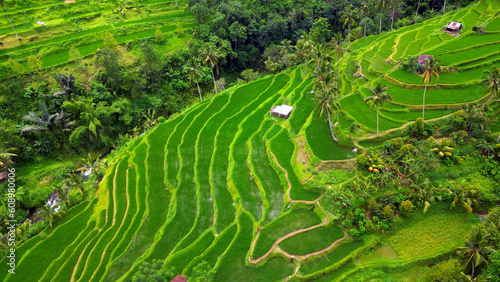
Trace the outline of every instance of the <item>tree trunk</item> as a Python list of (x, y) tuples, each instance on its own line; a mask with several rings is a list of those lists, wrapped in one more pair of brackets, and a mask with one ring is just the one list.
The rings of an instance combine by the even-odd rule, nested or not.
[(176, 7), (178, 7), (178, 5), (177, 0), (174, 2), (176, 3)]
[(214, 86), (215, 93), (219, 93), (217, 91), (216, 85), (215, 78), (213, 70), (213, 68), (210, 70), (212, 70), (212, 74)]
[(420, 0), (419, 0), (417, 6), (415, 18), (415, 23), (417, 23), (418, 17), (418, 12), (420, 5)]
[(364, 37), (366, 37), (366, 28), (367, 22), (366, 24), (367, 20), (365, 15), (364, 22), (365, 20), (364, 25)]
[(350, 43), (350, 38), (351, 34), (350, 23), (348, 26), (348, 43)]
[(8, 20), (16, 35), (18, 40), (20, 40), (21, 39), (17, 33), (17, 32), (14, 27), (4, 7), (2, 5), (2, 8)]
[(424, 91), (423, 100), (423, 112), (422, 119), (424, 122), (425, 107), (425, 96), (427, 88), (428, 83), (426, 83)]
[(446, 13), (446, 0), (444, 0), (443, 10), (443, 14)]
[(382, 20), (382, 14), (381, 12), (380, 17), (379, 32), (379, 34), (381, 34), (381, 30)]
[(497, 142), (500, 142), (500, 133), (497, 139)]
[(335, 136), (333, 132), (333, 124), (332, 124), (329, 110), (327, 108), (327, 113), (328, 117), (327, 121), (329, 124), (330, 129), (331, 133), (332, 136), (335, 141), (338, 142), (338, 140)]
[(202, 101), (203, 101), (202, 97), (201, 92), (198, 81), (197, 80), (197, 85), (199, 93), (200, 99)]
[(379, 136), (379, 107), (377, 103), (377, 139)]
[(394, 5), (392, 10), (391, 17), (391, 31), (393, 31), (393, 25), (395, 14), (395, 7)]
[(337, 75), (336, 80), (336, 88), (338, 91), (338, 87), (339, 73), (339, 66), (340, 60), (337, 52), (337, 70), (336, 77)]
[(301, 81), (303, 81), (302, 66), (302, 65), (299, 66), (300, 69)]

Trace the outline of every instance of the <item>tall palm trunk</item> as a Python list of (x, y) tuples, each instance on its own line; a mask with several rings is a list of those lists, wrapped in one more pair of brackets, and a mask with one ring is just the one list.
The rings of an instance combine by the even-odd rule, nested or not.
[(303, 81), (302, 66), (302, 65), (299, 66), (300, 69), (301, 81)]
[(217, 91), (215, 79), (213, 68), (212, 66), (212, 70), (211, 68), (212, 72), (212, 74), (214, 86), (215, 93), (219, 93)]
[(177, 0), (174, 2), (176, 3), (176, 7), (178, 7), (178, 5)]
[(366, 18), (366, 14), (364, 20), (365, 20), (364, 25), (364, 37), (366, 37), (366, 31), (367, 23), (365, 22), (367, 22)]
[(332, 124), (329, 110), (327, 108), (327, 113), (328, 117), (327, 122), (329, 123), (329, 127), (331, 132), (331, 134), (334, 140), (337, 142), (338, 140), (335, 136), (333, 132), (333, 124)]
[(351, 33), (350, 24), (348, 24), (348, 43), (350, 43), (350, 39)]
[(379, 136), (379, 107), (377, 103), (377, 139)]
[(426, 83), (424, 91), (423, 100), (423, 112), (422, 119), (424, 122), (425, 108), (425, 96), (428, 84), (429, 83)]
[(420, 0), (419, 0), (417, 6), (415, 18), (415, 23), (417, 23), (418, 17), (418, 12), (420, 5)]
[(197, 87), (199, 92), (200, 100), (203, 101), (202, 97), (201, 92), (198, 81), (197, 82)]
[(395, 7), (394, 5), (392, 10), (391, 17), (391, 31), (393, 31), (393, 26), (395, 14)]
[(379, 30), (379, 34), (381, 34), (381, 30), (382, 20), (382, 13), (380, 10), (381, 16), (380, 14), (380, 19)]
[(336, 80), (336, 89), (338, 89), (339, 72), (339, 67), (340, 61), (338, 53), (337, 54), (337, 65)]
[(446, 0), (444, 0), (443, 11), (443, 13), (446, 13)]
[(8, 20), (16, 35), (18, 40), (20, 40), (20, 38), (11, 21), (3, 5), (2, 8)]

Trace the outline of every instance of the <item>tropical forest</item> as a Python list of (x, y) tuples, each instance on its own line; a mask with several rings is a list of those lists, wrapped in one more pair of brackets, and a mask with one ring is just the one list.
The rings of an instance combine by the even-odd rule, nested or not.
[(55, 281), (59, 282), (116, 281), (262, 282), (275, 281), (465, 281), (500, 281), (500, 0), (0, 0), (0, 282)]

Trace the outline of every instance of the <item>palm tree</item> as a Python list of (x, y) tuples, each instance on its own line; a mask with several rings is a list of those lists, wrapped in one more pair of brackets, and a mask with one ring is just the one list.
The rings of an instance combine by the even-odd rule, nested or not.
[(431, 207), (431, 203), (435, 201), (435, 196), (436, 188), (430, 186), (430, 182), (428, 178), (417, 177), (410, 186), (411, 189), (413, 189), (413, 193), (410, 194), (410, 198), (422, 203), (424, 208), (423, 211), (424, 214), (428, 212), (429, 208)]
[(443, 14), (446, 13), (446, 0), (444, 0), (443, 10)]
[(58, 200), (66, 205), (66, 208), (69, 208), (69, 198), (67, 186), (63, 185), (64, 186), (59, 186), (55, 188), (56, 193), (57, 191), (58, 196)]
[(348, 42), (350, 42), (351, 29), (351, 25), (355, 25), (357, 23), (355, 17), (356, 19), (358, 11), (355, 7), (354, 9), (352, 4), (345, 6), (345, 10), (340, 13), (341, 17), (340, 21), (343, 22), (344, 29), (347, 24), (348, 28)]
[(15, 33), (18, 40), (20, 40), (21, 39), (14, 27), (4, 7), (5, 3), (5, 0), (0, 0), (0, 5), (2, 8), (9, 22)]
[(371, 4), (371, 0), (363, 0), (361, 3), (362, 7), (361, 9), (363, 13), (364, 23), (364, 31), (363, 36), (366, 37), (366, 33), (367, 23), (366, 17), (369, 11)]
[(490, 239), (491, 234), (482, 229), (481, 226), (474, 226), (472, 229), (470, 238), (466, 238), (465, 246), (458, 248), (457, 254), (464, 256), (466, 260), (463, 265), (465, 271), (470, 274), (471, 279), (474, 280), (477, 268), (483, 266), (487, 266), (488, 262), (488, 255), (496, 251), (494, 247), (490, 245)]
[(147, 113), (142, 115), (145, 119), (143, 126), (146, 130), (155, 126), (159, 123), (158, 122), (156, 115), (156, 111), (154, 110), (148, 109)]
[(57, 73), (59, 74), (54, 74), (54, 77), (57, 82), (63, 87), (63, 91), (58, 91), (54, 93), (54, 96), (61, 95), (69, 95), (73, 93), (75, 88), (75, 78), (70, 72), (68, 76), (66, 76), (61, 73)]
[(0, 147), (0, 168), (2, 168), (2, 167), (7, 169), (9, 167), (13, 164), (12, 157), (18, 156), (12, 152), (18, 149), (13, 147), (9, 148), (3, 148), (1, 145)]
[(485, 77), (484, 75), (481, 82), (483, 86), (487, 87), (487, 89), (485, 93), (489, 92), (490, 93), (490, 97), (488, 101), (490, 104), (494, 96), (498, 96), (499, 95), (498, 91), (500, 80), (500, 71), (498, 67), (494, 66), (493, 65), (492, 70), (493, 71), (486, 70), (484, 71)]
[(79, 175), (75, 173), (70, 173), (68, 174), (69, 178), (68, 183), (70, 187), (76, 187), (82, 195), (86, 195), (85, 187), (84, 186), (84, 182), (83, 178)]
[(370, 88), (371, 93), (372, 91), (373, 96), (366, 97), (364, 100), (366, 102), (371, 100), (372, 102), (370, 108), (373, 108), (373, 106), (377, 106), (377, 137), (379, 137), (379, 106), (384, 107), (386, 101), (391, 100), (392, 100), (392, 97), (388, 94), (387, 93), (388, 87), (381, 84), (381, 82), (378, 82), (375, 88), (371, 87)]
[(99, 155), (94, 159), (90, 153), (89, 153), (87, 158), (82, 158), (83, 165), (82, 167), (76, 170), (76, 171), (85, 172), (91, 170), (95, 175), (98, 180), (99, 178), (99, 172), (104, 166), (104, 165), (100, 160), (101, 155)]
[(391, 31), (393, 30), (393, 26), (395, 15), (396, 10), (395, 12), (396, 7), (400, 4), (400, 0), (391, 0), (392, 7), (391, 18)]
[[(300, 64), (301, 64), (305, 62), (307, 64), (308, 51), (304, 42), (302, 39), (299, 39), (294, 47), (298, 60), (299, 58)], [(303, 80), (302, 67), (301, 65), (300, 68), (301, 80)]]
[(200, 64), (192, 57), (188, 59), (188, 63), (186, 67), (185, 68), (189, 73), (189, 77), (191, 82), (196, 81), (197, 86), (201, 102), (202, 100), (203, 102), (202, 94), (201, 96), (201, 91), (199, 85), (199, 79), (201, 76), (200, 68), (201, 68)]
[(74, 123), (68, 118), (66, 118), (66, 114), (62, 111), (59, 113), (54, 114), (50, 114), (45, 103), (39, 101), (39, 110), (41, 111), (41, 115), (34, 112), (29, 112), (28, 115), (23, 116), (22, 119), (32, 123), (32, 125), (27, 125), (21, 128), (21, 132), (50, 132), (53, 136), (57, 129), (61, 129), (64, 133), (70, 130)]
[(445, 139), (443, 139), (438, 145), (437, 147), (430, 149), (431, 152), (435, 152), (434, 153), (442, 158), (449, 157), (451, 157), (454, 150), (455, 149), (449, 146), (450, 144), (449, 140)]
[(329, 74), (325, 75), (324, 79), (318, 81), (313, 92), (316, 103), (316, 109), (318, 113), (318, 117), (321, 117), (325, 112), (327, 115), (327, 120), (332, 136), (335, 141), (338, 141), (333, 132), (333, 124), (331, 120), (331, 113), (336, 110), (337, 113), (340, 109), (340, 105), (337, 100), (338, 93), (338, 89), (334, 85), (334, 80), (337, 78), (330, 72)]
[[(332, 38), (330, 43), (332, 46), (336, 55), (337, 61), (336, 73), (337, 77), (338, 78), (339, 76), (340, 59), (346, 51), (346, 49), (342, 47), (343, 43), (342, 34), (340, 33), (336, 33)], [(338, 79), (337, 80), (336, 88), (338, 89)]]
[(389, 4), (388, 0), (378, 0), (377, 8), (379, 9), (380, 15), (379, 33), (379, 34), (381, 33), (382, 19), (382, 10), (388, 10)]
[(417, 23), (418, 19), (418, 14), (420, 6), (421, 0), (418, 0), (417, 8), (416, 9), (415, 20), (415, 24)]
[(59, 209), (61, 207), (53, 205), (51, 206), (45, 204), (37, 214), (39, 216), (44, 220), (48, 220), (49, 222), (50, 227), (52, 227), (52, 224), (55, 219), (62, 217), (66, 212)]
[(284, 56), (286, 68), (288, 68), (289, 64), (289, 59), (288, 54), (289, 50), (291, 47), (291, 42), (287, 39), (283, 39), (280, 43), (281, 45), (279, 46), (281, 50), (280, 51), (280, 55)]
[[(204, 56), (203, 63), (210, 63), (212, 74), (214, 85), (215, 94), (216, 93), (218, 93), (215, 80), (214, 69), (219, 62), (219, 56), (215, 49), (209, 43), (205, 43), (201, 51), (201, 54), (203, 58)], [(218, 74), (218, 70), (217, 68), (217, 72)]]
[(446, 189), (453, 201), (452, 200), (451, 206), (452, 208), (458, 205), (461, 205), (468, 213), (472, 213), (473, 209), (472, 205), (476, 205), (478, 204), (477, 197), (477, 191), (473, 189), (467, 188), (461, 187), (463, 186), (459, 186), (451, 189)]
[(424, 70), (423, 75), (422, 73), (423, 82), (425, 86), (423, 97), (423, 113), (422, 120), (426, 120), (424, 119), (425, 111), (425, 96), (428, 84), (432, 83), (432, 78), (436, 76), (436, 80), (438, 80), (441, 73), (442, 69), (441, 65), (438, 63), (440, 62), (432, 57), (429, 59), (427, 59), (423, 66)]

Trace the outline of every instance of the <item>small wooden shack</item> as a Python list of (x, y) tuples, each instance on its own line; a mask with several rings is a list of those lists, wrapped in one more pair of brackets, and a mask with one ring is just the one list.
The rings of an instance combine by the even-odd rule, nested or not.
[(420, 55), (418, 58), (417, 64), (418, 63), (420, 65), (424, 65), (426, 62), (427, 61), (432, 59), (434, 57), (430, 55)]
[(446, 31), (453, 33), (458, 33), (463, 27), (463, 25), (461, 23), (457, 22), (449, 22), (445, 27)]
[(287, 105), (280, 105), (278, 106), (273, 106), (270, 111), (271, 115), (282, 118), (289, 118), (290, 115), (294, 107)]

